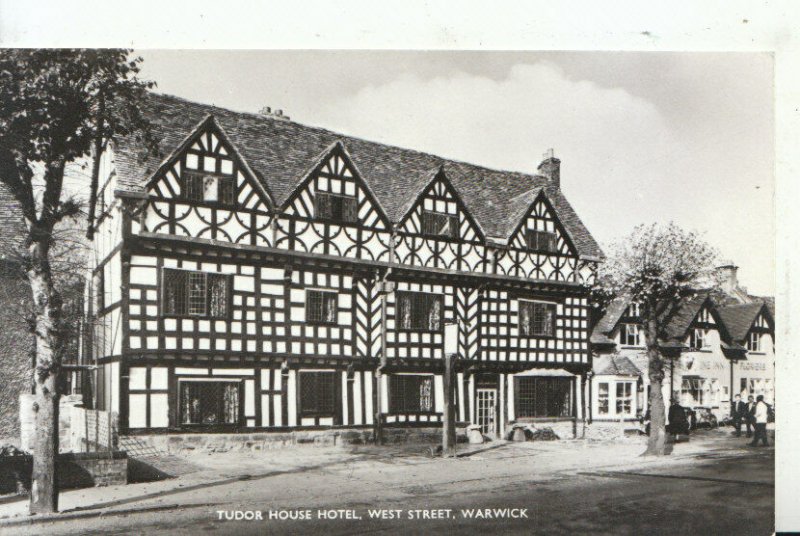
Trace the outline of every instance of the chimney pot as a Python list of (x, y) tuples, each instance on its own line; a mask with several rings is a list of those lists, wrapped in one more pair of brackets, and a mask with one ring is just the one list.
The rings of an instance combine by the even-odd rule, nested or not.
[(734, 263), (730, 263), (717, 267), (716, 269), (721, 288), (726, 294), (731, 294), (738, 289), (738, 281), (737, 274), (738, 268)]
[(554, 156), (554, 151), (551, 147), (543, 156), (544, 158), (537, 168), (538, 173), (548, 178), (550, 184), (560, 189), (560, 160)]

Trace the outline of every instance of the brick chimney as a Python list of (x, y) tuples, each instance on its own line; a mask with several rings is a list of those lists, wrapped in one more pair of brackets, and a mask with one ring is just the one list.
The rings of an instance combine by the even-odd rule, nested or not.
[(729, 295), (734, 295), (739, 288), (737, 276), (738, 267), (732, 263), (731, 263), (716, 267), (717, 277), (722, 291)]
[(259, 114), (268, 117), (275, 119), (287, 121), (290, 120), (290, 116), (284, 115), (283, 110), (279, 109), (273, 110), (270, 106), (266, 106), (259, 110)]
[(551, 147), (543, 156), (543, 161), (538, 165), (537, 172), (541, 175), (547, 177), (550, 183), (555, 187), (560, 189), (560, 160), (554, 156), (554, 151)]

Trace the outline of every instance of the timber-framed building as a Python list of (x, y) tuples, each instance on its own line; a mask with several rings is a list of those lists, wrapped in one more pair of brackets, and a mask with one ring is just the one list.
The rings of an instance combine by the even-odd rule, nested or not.
[(559, 160), (550, 156), (531, 174), (499, 171), (345, 136), (292, 122), (282, 115), (241, 113), (151, 93), (143, 110), (152, 120), (161, 155), (149, 157), (136, 140), (124, 138), (109, 143), (101, 159), (101, 204), (95, 243), (91, 305), (96, 327), (91, 358), (98, 364), (97, 406), (119, 412), (121, 433), (239, 432), (353, 428), (372, 429), (377, 414), (386, 427), (429, 427), (442, 420), (444, 355), (456, 354), (456, 418), (461, 424), (478, 423), (486, 434), (500, 435), (510, 423), (528, 419), (576, 424), (583, 417), (585, 378), (591, 367), (588, 289), (603, 253), (560, 191)]

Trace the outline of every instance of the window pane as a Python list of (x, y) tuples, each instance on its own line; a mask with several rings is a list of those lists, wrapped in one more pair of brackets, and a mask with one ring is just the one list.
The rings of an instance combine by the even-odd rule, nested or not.
[(228, 205), (233, 205), (235, 202), (235, 185), (234, 180), (231, 176), (230, 178), (218, 178), (218, 198), (221, 203)]
[(554, 336), (555, 314), (555, 304), (537, 302), (533, 302), (521, 300), (519, 306), (520, 313), (519, 317), (520, 321), (520, 330), (521, 334), (531, 336)]
[(209, 302), (210, 316), (217, 318), (223, 318), (228, 316), (228, 305), (229, 301), (228, 296), (229, 289), (228, 282), (228, 278), (222, 274), (209, 274), (210, 297)]
[(337, 318), (337, 294), (334, 292), (330, 292), (315, 290), (306, 290), (306, 318), (308, 322), (336, 324)]
[(336, 375), (332, 372), (302, 372), (299, 374), (300, 382), (300, 407), (302, 415), (311, 416), (330, 417), (335, 415), (335, 381)]
[(212, 176), (205, 176), (203, 179), (203, 201), (218, 201), (218, 185), (217, 178)]
[(327, 219), (345, 223), (358, 222), (357, 211), (357, 201), (356, 197), (337, 195), (321, 192), (316, 192), (314, 200), (315, 212), (316, 217), (322, 219)]
[(181, 382), (180, 387), (180, 407), (182, 424), (203, 424), (207, 425), (220, 424), (237, 424), (239, 420), (240, 396), (240, 385), (235, 382)]
[(187, 272), (179, 270), (165, 269), (163, 272), (163, 310), (164, 314), (174, 314), (179, 315), (186, 314), (187, 308)]
[(392, 375), (390, 378), (390, 412), (399, 414), (406, 413), (425, 413), (434, 411), (433, 398), (433, 379), (429, 376), (407, 375)]
[(431, 331), (438, 331), (442, 330), (443, 298), (439, 295), (417, 292), (407, 292), (399, 291), (397, 295), (397, 321), (399, 329)]
[(205, 273), (192, 272), (188, 272), (188, 314), (193, 315), (206, 315), (206, 287), (207, 281)]

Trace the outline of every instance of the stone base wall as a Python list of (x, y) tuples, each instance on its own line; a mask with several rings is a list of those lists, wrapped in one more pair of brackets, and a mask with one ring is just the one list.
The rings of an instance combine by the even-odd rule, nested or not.
[[(373, 429), (338, 429), (253, 433), (225, 434), (176, 434), (123, 436), (119, 442), (124, 450), (126, 444), (134, 443), (161, 453), (182, 454), (197, 452), (263, 451), (273, 449), (301, 447), (305, 446), (332, 447), (368, 444), (373, 443)], [(384, 427), (383, 432), (384, 444), (423, 443), (435, 444), (441, 442), (442, 434), (441, 428), (425, 427), (416, 428)], [(456, 429), (460, 436), (464, 436), (464, 429)]]
[(615, 440), (638, 436), (637, 430), (643, 430), (642, 425), (638, 422), (601, 421), (593, 421), (591, 424), (587, 424), (585, 430), (585, 438), (595, 440)]
[(532, 419), (530, 420), (520, 420), (506, 425), (506, 435), (507, 439), (511, 435), (515, 424), (530, 426), (538, 429), (549, 428), (557, 435), (559, 439), (581, 439), (584, 435), (584, 422), (581, 420), (574, 420), (570, 419), (564, 420)]
[[(120, 485), (128, 484), (128, 459), (126, 454), (118, 452), (112, 455), (108, 453), (69, 453), (60, 455), (57, 464), (57, 478), (60, 489), (77, 489), (81, 488)], [(0, 458), (0, 494), (12, 493), (25, 494), (30, 488), (30, 481), (32, 466), (32, 457), (28, 455)]]

